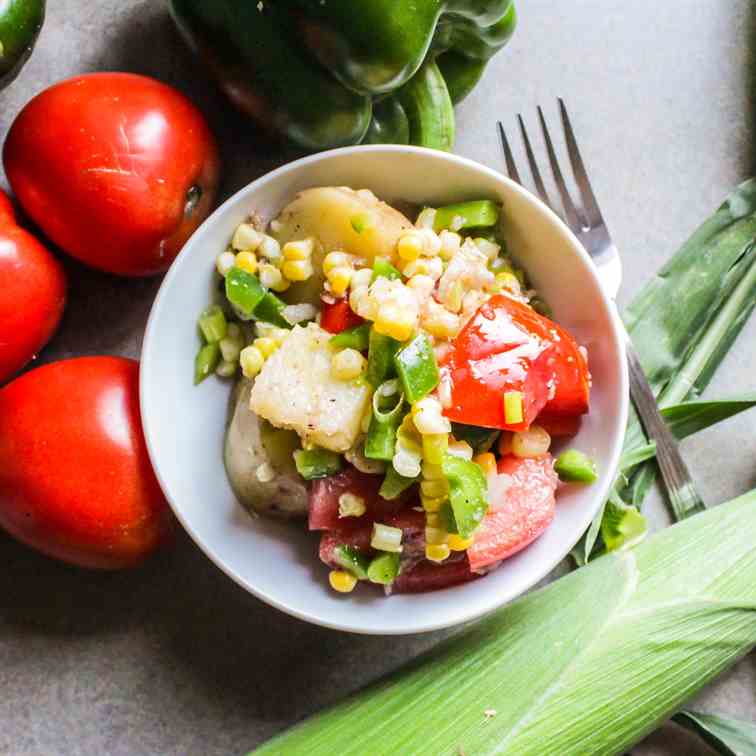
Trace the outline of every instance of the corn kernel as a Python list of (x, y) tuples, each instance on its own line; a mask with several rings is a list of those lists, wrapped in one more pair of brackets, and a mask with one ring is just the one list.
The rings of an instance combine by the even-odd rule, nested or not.
[(420, 482), (421, 493), (427, 497), (433, 498), (447, 495), (449, 491), (446, 481), (439, 479), (433, 479), (429, 480), (424, 480)]
[(282, 251), (284, 259), (288, 261), (305, 261), (311, 259), (314, 242), (312, 238), (298, 241), (292, 241), (285, 244)]
[(506, 391), (503, 396), (505, 416), (505, 421), (508, 425), (517, 424), (523, 422), (523, 395), (521, 391)]
[(268, 337), (262, 337), (254, 339), (253, 345), (259, 350), (265, 359), (269, 358), (279, 347), (279, 343), (274, 338)]
[(414, 226), (419, 229), (432, 229), (435, 221), (436, 209), (430, 207), (426, 207), (419, 213)]
[(259, 265), (258, 273), (261, 284), (269, 289), (278, 290), (284, 280), (282, 273), (277, 267), (270, 263), (263, 263)]
[(359, 517), (365, 514), (366, 510), (366, 506), (364, 498), (347, 492), (340, 495), (338, 501), (338, 514), (339, 518), (350, 517)]
[(237, 228), (231, 242), (233, 248), (239, 251), (255, 251), (259, 246), (264, 236), (259, 232), (250, 224), (242, 223)]
[(501, 248), (499, 245), (484, 238), (475, 238), (474, 242), (480, 251), (485, 255), (489, 262), (490, 262), (497, 258)]
[(482, 453), (474, 457), (473, 460), (483, 470), (484, 474), (489, 475), (495, 473), (497, 468), (495, 456), (489, 452)]
[(359, 351), (351, 348), (347, 348), (341, 350), (334, 355), (331, 362), (331, 373), (333, 377), (339, 380), (349, 381), (359, 377), (362, 373), (366, 365), (366, 360)]
[(338, 297), (343, 297), (349, 287), (353, 272), (351, 268), (345, 266), (331, 269), (326, 275), (331, 292)]
[(442, 528), (426, 526), (425, 531), (425, 538), (426, 544), (437, 545), (441, 545), (446, 544), (449, 534)]
[(461, 310), (463, 297), (465, 293), (464, 283), (460, 280), (456, 280), (448, 291), (444, 299), (446, 307), (452, 312), (457, 313)]
[(290, 281), (305, 281), (313, 275), (314, 271), (310, 260), (287, 260), (282, 267), (283, 275)]
[(349, 593), (354, 589), (357, 583), (357, 578), (350, 573), (340, 570), (334, 570), (329, 573), (329, 583), (334, 590), (341, 593)]
[(429, 258), (421, 258), (408, 262), (402, 267), (402, 271), (405, 277), (410, 278), (419, 275), (426, 276), (435, 281), (439, 279), (443, 273), (443, 261), (438, 257), (433, 257)]
[(472, 447), (465, 441), (459, 441), (455, 440), (448, 444), (448, 453), (455, 456), (468, 460), (472, 460), (473, 454)]
[(415, 328), (415, 324), (414, 320), (401, 310), (398, 305), (382, 305), (374, 322), (376, 332), (389, 336), (398, 341), (405, 341), (411, 337)]
[(438, 480), (436, 479), (447, 480), (440, 463), (431, 463), (426, 460), (423, 462), (422, 469), (423, 478), (426, 480)]
[(429, 527), (442, 528), (443, 524), (441, 520), (441, 516), (437, 513), (426, 513), (426, 525)]
[(236, 257), (234, 253), (230, 251), (223, 251), (216, 259), (216, 268), (218, 273), (224, 278), (233, 266), (234, 268)]
[(512, 453), (516, 456), (522, 458), (533, 458), (541, 456), (549, 450), (551, 438), (548, 432), (540, 426), (536, 425), (532, 425), (528, 430), (515, 433), (512, 439)]
[(361, 268), (354, 273), (353, 275), (351, 284), (353, 289), (360, 287), (367, 287), (370, 285), (373, 273), (372, 268)]
[(433, 464), (441, 464), (444, 456), (448, 449), (448, 433), (442, 433), (440, 434), (426, 434), (422, 436), (423, 459)]
[(423, 507), (426, 512), (435, 513), (440, 511), (442, 505), (449, 497), (443, 496), (441, 497), (421, 497), (421, 502)]
[(263, 321), (257, 321), (255, 324), (255, 331), (258, 337), (269, 337), (275, 340), (280, 345), (290, 335), (290, 331), (287, 329), (278, 327)]
[(227, 378), (228, 377), (232, 377), (236, 372), (238, 365), (238, 363), (234, 361), (221, 360), (217, 366), (215, 372), (218, 376)]
[(459, 251), (461, 247), (461, 239), (460, 235), (454, 232), (446, 230), (442, 230), (439, 236), (441, 243), (441, 247), (439, 253), (440, 257), (445, 260), (451, 260)]
[(509, 272), (502, 272), (495, 275), (495, 288), (499, 291), (504, 290), (516, 293), (520, 293), (520, 285), (518, 280), (515, 275)]
[(222, 357), (225, 362), (237, 363), (238, 361), (241, 349), (244, 345), (244, 341), (239, 338), (233, 338), (227, 335), (220, 341), (219, 345)]
[(450, 547), (446, 544), (437, 545), (429, 544), (425, 548), (426, 557), (428, 560), (436, 562), (442, 562), (450, 556)]
[(326, 275), (335, 268), (342, 267), (349, 267), (352, 263), (352, 256), (342, 251), (332, 251), (326, 255), (323, 261), (323, 271)]
[(248, 378), (254, 378), (261, 370), (264, 364), (265, 359), (261, 351), (256, 346), (248, 346), (241, 351), (239, 358), (240, 363), (244, 376)]
[(257, 269), (257, 258), (253, 252), (246, 251), (238, 252), (235, 258), (235, 266), (251, 274), (255, 273)]
[(448, 546), (453, 551), (464, 551), (474, 544), (474, 537), (464, 538), (456, 534), (450, 534), (448, 540)]
[(282, 256), (280, 244), (277, 240), (270, 236), (264, 235), (260, 245), (257, 250), (258, 255), (262, 256), (271, 261), (279, 261)]
[(431, 396), (427, 396), (414, 404), (411, 411), (415, 426), (422, 435), (436, 435), (451, 433), (451, 423), (442, 413), (442, 406), (438, 400)]
[(409, 231), (401, 236), (397, 243), (397, 253), (401, 259), (409, 262), (417, 259), (422, 254), (423, 248), (423, 240), (419, 233), (415, 231)]

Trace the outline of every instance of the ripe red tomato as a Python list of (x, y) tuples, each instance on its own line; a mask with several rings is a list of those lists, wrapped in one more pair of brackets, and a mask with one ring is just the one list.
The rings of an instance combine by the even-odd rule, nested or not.
[(328, 332), (335, 334), (362, 324), (365, 321), (353, 311), (347, 300), (340, 300), (336, 302), (323, 302), (321, 313), (321, 327)]
[(0, 303), (0, 382), (9, 378), (29, 362), (48, 341), (57, 328), (65, 306), (66, 296), (66, 281), (61, 265), (39, 241), (16, 224), (11, 204), (6, 195), (0, 190)]
[(123, 73), (95, 73), (64, 80), (39, 94), (26, 105), (11, 127), (3, 152), (4, 167), (12, 188), (29, 216), (66, 252), (91, 266), (113, 273), (134, 276), (155, 274), (166, 270), (190, 235), (207, 215), (213, 203), (218, 180), (219, 164), (216, 143), (201, 113), (177, 90), (147, 77)]
[[(442, 380), (450, 381), (452, 405), (444, 412), (451, 420), (466, 424), (517, 431), (527, 429), (545, 406), (553, 414), (577, 415), (587, 411), (589, 385), (587, 365), (574, 340), (564, 329), (526, 305), (502, 295), (493, 297), (480, 308), (455, 339), (441, 366)], [(518, 423), (506, 423), (503, 395), (509, 391), (521, 392), (523, 400), (523, 421)]]
[(52, 363), (28, 372), (0, 390), (0, 525), (19, 540), (51, 556), (79, 566), (111, 569), (135, 565), (143, 560), (163, 542), (172, 530), (173, 520), (153, 472), (142, 433), (138, 399), (138, 362), (115, 357), (87, 357)]

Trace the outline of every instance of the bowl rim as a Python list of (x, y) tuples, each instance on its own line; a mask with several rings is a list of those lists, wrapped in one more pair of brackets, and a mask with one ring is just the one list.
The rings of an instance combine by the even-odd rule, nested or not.
[[(502, 598), (493, 597), (487, 605), (444, 619), (417, 624), (412, 627), (383, 627), (373, 629), (340, 621), (333, 621), (311, 612), (290, 607), (285, 602), (256, 586), (226, 564), (225, 559), (205, 542), (183, 515), (181, 505), (174, 500), (161, 472), (156, 446), (153, 442), (153, 420), (146, 411), (148, 386), (147, 375), (151, 371), (152, 337), (161, 314), (163, 300), (174, 279), (180, 274), (185, 253), (203, 229), (213, 224), (228, 208), (279, 176), (295, 173), (305, 166), (333, 158), (364, 153), (393, 153), (420, 154), (458, 166), (465, 166), (504, 184), (528, 203), (537, 206), (553, 225), (558, 226), (575, 253), (585, 261), (607, 312), (611, 315), (609, 322), (620, 363), (618, 374), (621, 401), (616, 417), (619, 427), (626, 428), (629, 410), (629, 380), (621, 322), (615, 302), (607, 293), (595, 266), (584, 248), (561, 218), (538, 197), (503, 174), (476, 161), (451, 153), (409, 145), (359, 145), (337, 148), (309, 155), (284, 164), (260, 176), (233, 193), (212, 212), (193, 233), (173, 262), (163, 279), (151, 307), (142, 342), (140, 361), (139, 401), (146, 446), (156, 477), (174, 515), (198, 547), (216, 566), (241, 587), (265, 603), (293, 617), (325, 628), (358, 634), (387, 636), (425, 633), (452, 627), (481, 618), (516, 600), (548, 575), (568, 554), (555, 554), (554, 558), (545, 561), (524, 590), (513, 596)], [(619, 434), (608, 456), (611, 473), (592, 493), (590, 516), (586, 518), (585, 529), (589, 526), (608, 494), (619, 464), (624, 436)]]

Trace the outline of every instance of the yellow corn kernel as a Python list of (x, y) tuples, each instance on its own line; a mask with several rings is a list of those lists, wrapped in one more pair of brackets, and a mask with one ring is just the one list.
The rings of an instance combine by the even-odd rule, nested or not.
[(440, 515), (437, 513), (426, 513), (426, 525), (429, 527), (442, 528), (443, 526)]
[(364, 498), (347, 492), (340, 495), (338, 502), (338, 514), (339, 518), (352, 517), (359, 517), (365, 514), (366, 510), (366, 506)]
[(519, 391), (506, 391), (503, 396), (505, 416), (505, 420), (508, 425), (517, 424), (523, 422), (523, 394)]
[(449, 535), (445, 529), (428, 526), (425, 529), (425, 538), (426, 544), (437, 545), (442, 545), (447, 543)]
[(269, 358), (278, 348), (279, 344), (276, 339), (269, 337), (261, 337), (254, 340), (253, 344), (262, 354), (265, 359)]
[(359, 351), (351, 348), (347, 348), (339, 351), (332, 357), (331, 366), (331, 373), (333, 377), (339, 380), (348, 381), (359, 377), (362, 373), (366, 365), (366, 360)]
[(293, 282), (304, 281), (311, 277), (314, 271), (311, 263), (307, 260), (286, 260), (282, 267), (283, 274), (288, 280)]
[(251, 274), (255, 273), (257, 269), (257, 259), (254, 253), (249, 251), (242, 251), (237, 254), (235, 258), (235, 266)]
[(246, 223), (242, 223), (237, 228), (232, 239), (232, 247), (238, 251), (255, 251), (259, 246), (264, 236), (259, 232), (250, 224)]
[(451, 423), (442, 413), (442, 407), (439, 401), (430, 395), (413, 404), (411, 412), (415, 426), (420, 433), (424, 435), (436, 435), (451, 433)]
[(448, 433), (442, 433), (440, 434), (426, 434), (422, 436), (423, 459), (428, 463), (440, 465), (448, 448)]
[(341, 593), (349, 593), (354, 589), (358, 581), (355, 576), (348, 572), (340, 570), (332, 570), (329, 574), (329, 583), (334, 590)]
[(397, 251), (400, 258), (405, 261), (409, 262), (417, 259), (421, 254), (423, 250), (423, 238), (416, 232), (411, 231), (402, 235), (399, 239), (397, 245)]
[(442, 562), (450, 556), (450, 547), (446, 544), (437, 545), (429, 544), (425, 548), (426, 557), (428, 560), (436, 562)]
[(224, 278), (230, 270), (235, 264), (235, 254), (228, 250), (221, 253), (216, 259), (216, 268), (218, 273)]
[(284, 259), (288, 261), (306, 261), (311, 258), (314, 244), (313, 238), (303, 240), (287, 242), (282, 249)]
[(425, 480), (447, 480), (440, 463), (431, 463), (426, 460), (423, 462), (422, 469), (422, 475)]
[(405, 341), (411, 337), (414, 331), (415, 324), (413, 320), (405, 315), (397, 305), (384, 305), (379, 310), (374, 325), (376, 332), (389, 336), (398, 341)]
[(337, 251), (332, 251), (326, 255), (323, 261), (323, 272), (327, 275), (332, 270), (339, 267), (349, 267), (352, 263), (353, 257), (345, 252)]
[(420, 484), (422, 495), (432, 498), (436, 497), (445, 496), (449, 493), (448, 484), (443, 479), (434, 479), (430, 480), (423, 480)]
[(439, 512), (442, 505), (447, 499), (449, 497), (443, 496), (439, 497), (421, 497), (421, 501), (423, 508), (426, 512), (434, 513)]
[(548, 452), (551, 442), (550, 434), (542, 427), (537, 425), (531, 425), (529, 429), (525, 431), (514, 433), (512, 440), (512, 453), (516, 456), (522, 458), (533, 458), (541, 456)]
[(352, 278), (353, 272), (351, 268), (345, 266), (331, 269), (326, 275), (331, 291), (335, 296), (342, 297), (346, 292), (349, 287)]
[(473, 461), (480, 466), (484, 473), (487, 475), (495, 473), (497, 468), (495, 456), (489, 452), (478, 454), (473, 459)]
[(474, 537), (464, 538), (456, 534), (450, 534), (448, 540), (448, 546), (453, 551), (466, 551), (474, 542)]
[(261, 284), (267, 288), (275, 290), (280, 290), (280, 287), (284, 280), (280, 270), (274, 265), (270, 263), (263, 263), (259, 265), (258, 274)]
[(445, 304), (448, 310), (456, 313), (460, 311), (462, 306), (462, 302), (465, 292), (464, 286), (461, 280), (457, 280), (451, 287), (445, 297)]
[(239, 358), (240, 363), (244, 376), (248, 378), (254, 378), (261, 370), (264, 364), (265, 359), (261, 351), (255, 346), (248, 346), (241, 351)]
[(495, 275), (495, 289), (498, 291), (506, 290), (515, 293), (519, 293), (520, 289), (520, 285), (518, 280), (515, 275), (509, 272), (501, 272)]

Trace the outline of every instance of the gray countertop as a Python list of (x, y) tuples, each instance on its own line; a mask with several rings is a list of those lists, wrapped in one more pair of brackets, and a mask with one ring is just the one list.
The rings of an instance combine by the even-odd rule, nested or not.
[[(300, 718), (333, 701), (438, 642), (441, 634), (391, 639), (356, 637), (306, 625), (258, 602), (219, 572), (185, 536), (138, 571), (114, 574), (84, 572), (55, 563), (0, 535), (0, 754), (240, 754)], [(570, 105), (594, 186), (626, 264), (622, 299), (625, 303), (735, 184), (752, 174), (755, 13), (746, 0), (573, 0), (520, 0), (521, 24), (511, 45), (494, 60), (480, 85), (458, 111), (457, 153), (501, 168), (494, 126), (497, 117), (510, 123), (520, 110), (535, 122), (534, 106), (564, 97)], [(0, 140), (23, 103), (48, 84), (75, 73), (97, 70), (129, 70), (153, 75), (183, 89), (204, 109), (223, 146), (225, 196), (281, 161), (228, 106), (178, 39), (163, 4), (146, 0), (52, 0), (38, 49), (17, 82), (0, 95)], [(68, 263), (72, 291), (63, 326), (41, 359), (45, 361), (81, 354), (139, 354), (142, 331), (159, 280), (121, 281)], [(756, 485), (756, 416), (746, 414), (685, 442), (684, 450), (707, 502), (717, 503)], [(756, 667), (753, 654), (701, 695), (699, 707), (756, 720)], [(717, 375), (709, 396), (754, 388), (755, 318)], [(709, 752), (671, 724), (634, 749), (635, 755), (701, 754)], [(648, 508), (657, 526), (666, 520), (658, 496)]]

